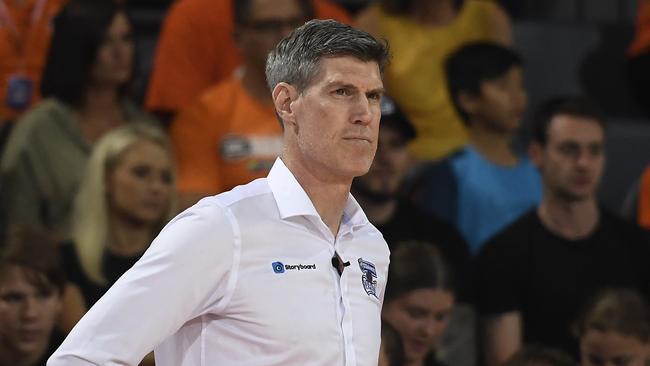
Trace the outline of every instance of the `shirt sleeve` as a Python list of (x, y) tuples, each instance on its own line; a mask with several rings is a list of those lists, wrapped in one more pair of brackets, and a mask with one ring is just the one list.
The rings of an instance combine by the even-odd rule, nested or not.
[(4, 213), (6, 216), (6, 224), (8, 228), (17, 225), (35, 228), (44, 228), (43, 218), (40, 214), (41, 210), (46, 209), (44, 201), (40, 198), (39, 189), (37, 183), (38, 179), (37, 174), (33, 165), (25, 151), (20, 151), (16, 159), (11, 162), (3, 165), (2, 172), (2, 204)]
[(229, 74), (240, 61), (238, 50), (231, 45), (232, 22), (228, 10), (218, 1), (177, 1), (170, 9), (162, 27), (154, 60), (146, 98), (146, 108), (154, 111), (175, 112), (188, 104), (204, 90)]
[(227, 210), (204, 202), (214, 202), (208, 198), (181, 214), (165, 227), (140, 260), (116, 282), (114, 286), (96, 303), (74, 328), (61, 346), (48, 361), (47, 366), (108, 365), (136, 365), (159, 344), (187, 322), (209, 311), (216, 312), (226, 304), (234, 286), (232, 275), (236, 242), (230, 215)]

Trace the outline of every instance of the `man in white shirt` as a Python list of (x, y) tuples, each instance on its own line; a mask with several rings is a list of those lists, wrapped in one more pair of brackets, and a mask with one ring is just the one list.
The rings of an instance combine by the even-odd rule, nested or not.
[(266, 72), (276, 110), (284, 126), (284, 150), (267, 177), (205, 199), (173, 219), (162, 231), (140, 261), (88, 312), (49, 361), (47, 365), (135, 365), (154, 348), (157, 366), (219, 365), (377, 365), (380, 337), (380, 317), (390, 253), (380, 233), (373, 227), (349, 192), (352, 179), (368, 171), (376, 150), (383, 85), (380, 75), (387, 58), (387, 48), (372, 36), (332, 20), (307, 22), (279, 43), (268, 57)]

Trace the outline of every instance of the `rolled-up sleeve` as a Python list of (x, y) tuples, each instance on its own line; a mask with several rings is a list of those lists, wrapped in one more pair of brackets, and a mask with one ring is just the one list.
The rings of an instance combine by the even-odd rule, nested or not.
[(235, 283), (230, 278), (233, 272), (236, 234), (227, 208), (201, 202), (174, 219), (165, 227), (140, 260), (115, 283), (112, 287), (78, 323), (60, 347), (48, 361), (47, 366), (106, 365), (136, 365), (159, 344), (187, 322), (208, 312), (224, 307)]

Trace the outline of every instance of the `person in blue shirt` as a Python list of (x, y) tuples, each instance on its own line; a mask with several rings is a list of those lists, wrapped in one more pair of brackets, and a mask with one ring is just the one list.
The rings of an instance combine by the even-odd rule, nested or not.
[(485, 242), (511, 222), (540, 201), (542, 192), (539, 174), (528, 158), (519, 154), (512, 149), (511, 144), (527, 106), (527, 94), (523, 84), (522, 58), (512, 50), (496, 44), (485, 42), (476, 42), (465, 45), (449, 56), (445, 64), (448, 87), (456, 109), (468, 127), (469, 143), (461, 150), (438, 162), (423, 164), (415, 175), (411, 193), (414, 200), (432, 213), (447, 220), (456, 226), (470, 246), (470, 250), (475, 254)]

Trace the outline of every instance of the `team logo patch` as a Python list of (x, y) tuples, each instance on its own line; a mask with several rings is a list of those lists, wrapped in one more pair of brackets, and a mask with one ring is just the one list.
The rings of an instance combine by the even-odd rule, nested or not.
[(376, 289), (377, 281), (376, 282), (377, 274), (376, 269), (374, 264), (361, 258), (359, 258), (358, 261), (362, 274), (362, 282), (365, 292), (370, 296), (374, 296), (378, 298)]

